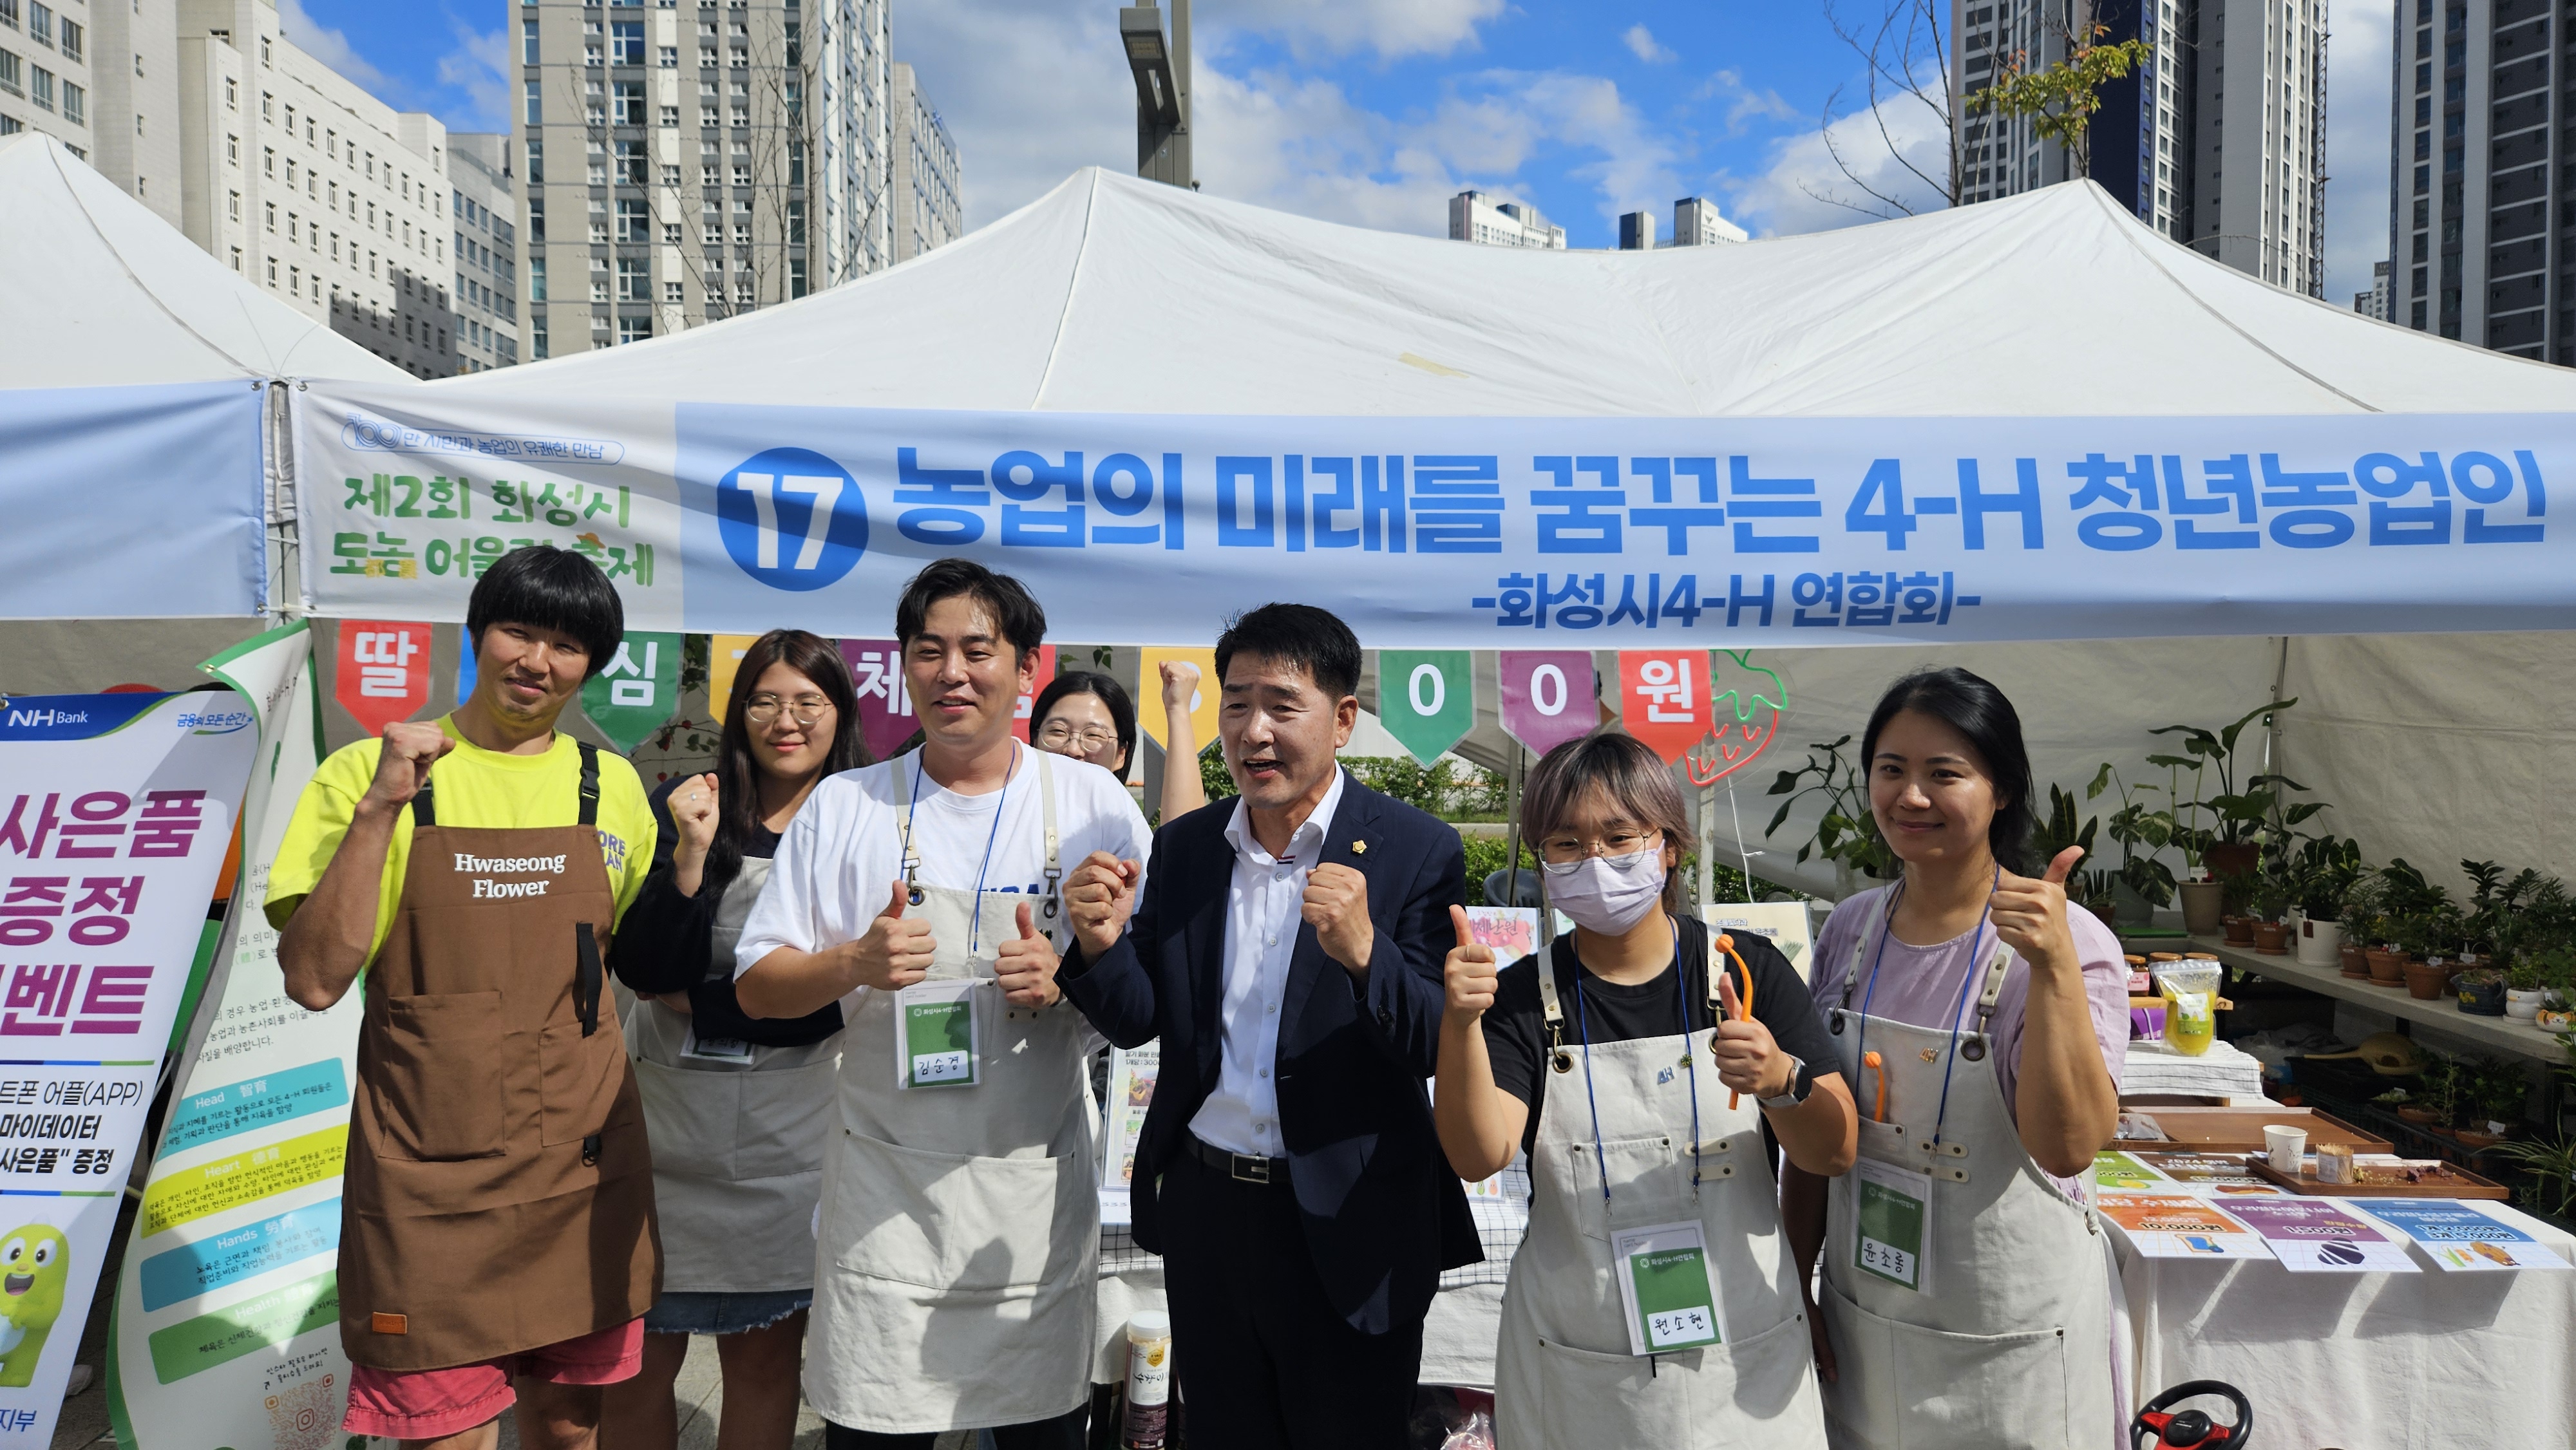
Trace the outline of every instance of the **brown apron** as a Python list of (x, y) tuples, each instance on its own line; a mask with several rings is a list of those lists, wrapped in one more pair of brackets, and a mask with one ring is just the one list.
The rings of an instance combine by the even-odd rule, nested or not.
[(385, 1370), (424, 1370), (471, 1363), (580, 1337), (640, 1317), (656, 1298), (660, 1271), (651, 1168), (639, 1098), (601, 965), (614, 917), (614, 894), (598, 850), (598, 752), (582, 743), (579, 824), (528, 829), (439, 827), (428, 783), (412, 802), (415, 829), (395, 923), (366, 980), (339, 1268), (342, 1338), (352, 1362)]

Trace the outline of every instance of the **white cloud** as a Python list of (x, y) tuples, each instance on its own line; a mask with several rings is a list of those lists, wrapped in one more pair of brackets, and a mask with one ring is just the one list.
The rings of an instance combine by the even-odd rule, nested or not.
[[(1279, 38), (1299, 57), (1369, 50), (1384, 61), (1415, 55), (1443, 56), (1478, 43), (1477, 27), (1504, 14), (1506, 0), (1245, 0), (1223, 12), (1224, 25)], [(1215, 34), (1209, 16), (1193, 14), (1203, 34)]]
[(1090, 165), (1131, 172), (1135, 163), (1134, 89), (1110, 12), (1089, 7), (1077, 10), (1056, 0), (944, 0), (898, 10), (894, 21), (893, 55), (913, 65), (925, 93), (957, 140), (962, 162), (966, 224), (977, 228), (1037, 198), (1079, 167)]
[(1664, 63), (1678, 59), (1677, 53), (1657, 42), (1643, 22), (1632, 25), (1621, 37), (1627, 47), (1639, 60), (1649, 63)]
[(323, 26), (308, 15), (300, 0), (278, 0), (281, 33), (287, 40), (314, 57), (345, 78), (381, 97), (389, 97), (396, 88), (382, 72), (359, 56), (342, 31)]
[(463, 120), (478, 130), (505, 132), (510, 129), (508, 82), (513, 72), (506, 29), (478, 32), (451, 14), (450, 25), (457, 47), (438, 58), (437, 73), (441, 83), (464, 93), (472, 109), (469, 117), (444, 118), (453, 129)]
[(1868, 188), (1904, 201), (1920, 212), (1942, 206), (1940, 193), (1906, 168), (1905, 161), (1932, 178), (1946, 173), (1948, 138), (1934, 108), (1902, 96), (1886, 107), (1884, 138), (1878, 120), (1866, 111), (1844, 116), (1831, 126), (1831, 146), (1824, 130), (1812, 130), (1771, 143), (1769, 167), (1759, 176), (1722, 181), (1740, 222), (1767, 235), (1828, 230), (1873, 219), (1870, 214), (1839, 202), (1884, 211), (1833, 159), (1837, 151)]
[(1712, 73), (1692, 94), (1693, 101), (1720, 103), (1724, 108), (1727, 136), (1740, 135), (1750, 121), (1796, 122), (1804, 116), (1773, 90), (1757, 90), (1748, 85), (1737, 70), (1721, 69)]
[(2373, 263), (2388, 259), (2390, 188), (2390, 15), (2385, 7), (2350, 6), (2336, 14), (2333, 43), (2329, 50), (2327, 144), (2325, 300), (2348, 307), (2355, 293), (2370, 289)]

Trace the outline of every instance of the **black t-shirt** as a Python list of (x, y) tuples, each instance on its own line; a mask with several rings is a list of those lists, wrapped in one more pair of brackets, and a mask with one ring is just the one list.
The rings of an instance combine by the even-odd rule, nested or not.
[[(701, 1037), (748, 1041), (763, 1046), (799, 1046), (822, 1041), (842, 1028), (841, 1008), (836, 1001), (801, 1019), (753, 1019), (742, 1013), (732, 978), (707, 979), (712, 953), (712, 928), (721, 891), (703, 888), (693, 896), (683, 896), (676, 888), (674, 862), (678, 833), (668, 808), (669, 795), (692, 776), (678, 776), (659, 785), (649, 796), (658, 832), (652, 869), (643, 887), (620, 921), (607, 964), (630, 990), (657, 995), (686, 991)], [(742, 853), (746, 858), (774, 858), (782, 836), (756, 821)]]
[[(1571, 1049), (1582, 1043), (1585, 1018), (1597, 1043), (1681, 1035), (1683, 1008), (1688, 1010), (1688, 1032), (1704, 1031), (1714, 1025), (1708, 1003), (1707, 928), (1696, 918), (1677, 917), (1680, 958), (1689, 967), (1680, 1002), (1670, 966), (1642, 985), (1621, 985), (1605, 981), (1577, 965), (1573, 933), (1558, 937), (1549, 950), (1557, 974), (1565, 1044)], [(1548, 1038), (1537, 976), (1536, 954), (1513, 963), (1499, 974), (1495, 1002), (1481, 1020), (1495, 1084), (1529, 1106), (1522, 1147), (1527, 1152), (1533, 1143), (1551, 1073), (1547, 1068)], [(1752, 973), (1754, 1017), (1772, 1032), (1780, 1049), (1803, 1060), (1800, 1088), (1808, 1086), (1816, 1075), (1838, 1071), (1833, 1045), (1805, 982), (1768, 939), (1749, 932), (1735, 934), (1736, 950)], [(1578, 1013), (1575, 973), (1582, 973), (1582, 1011)]]

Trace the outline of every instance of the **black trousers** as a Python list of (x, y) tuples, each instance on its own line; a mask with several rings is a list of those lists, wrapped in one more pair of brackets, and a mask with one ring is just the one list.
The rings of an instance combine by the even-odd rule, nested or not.
[[(991, 1431), (999, 1450), (1084, 1450), (1089, 1411), (1087, 1404), (1059, 1418), (996, 1428)], [(826, 1421), (825, 1426), (825, 1450), (932, 1450), (938, 1437), (933, 1434), (884, 1434), (862, 1431)]]
[(1408, 1424), (1421, 1357), (1422, 1327), (1419, 1320), (1383, 1335), (1367, 1335), (1351, 1327), (1329, 1302), (1313, 1265), (1290, 1186), (1242, 1183), (1184, 1153), (1166, 1167), (1160, 1185), (1167, 1293), (1173, 1325), (1174, 1357), (1192, 1445), (1229, 1450), (1401, 1450), (1408, 1442)]

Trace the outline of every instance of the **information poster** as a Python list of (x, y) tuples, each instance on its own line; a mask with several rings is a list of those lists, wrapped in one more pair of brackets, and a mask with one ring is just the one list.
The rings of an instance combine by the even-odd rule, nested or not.
[(1100, 1197), (1102, 1223), (1115, 1228), (1132, 1224), (1130, 1193), (1136, 1156), (1159, 1068), (1159, 1045), (1150, 1043), (1135, 1049), (1111, 1049), (1103, 1113), (1102, 1150), (1103, 1158)]
[(269, 864), (319, 753), (309, 635), (298, 625), (254, 639), (205, 666), (241, 690), (258, 711), (257, 756), (244, 806), (242, 868), (217, 965), (178, 1074), (169, 1113), (125, 1252), (106, 1367), (112, 1428), (123, 1449), (220, 1446), (238, 1450), (315, 1450), (336, 1442), (349, 1377), (338, 1334), (336, 1276), (341, 1174), (361, 999), (355, 990), (326, 1014), (307, 1013), (286, 997), (265, 912)]
[(2483, 1272), (2523, 1269), (2565, 1270), (2569, 1264), (2523, 1231), (2501, 1221), (2468, 1202), (2433, 1199), (2353, 1199), (2348, 1203), (2410, 1238), (2441, 1270)]
[(1811, 978), (1812, 959), (1811, 926), (1807, 905), (1802, 901), (1751, 903), (1712, 903), (1702, 908), (1702, 919), (1713, 931), (1763, 937), (1779, 950), (1803, 980)]
[(2169, 1182), (2163, 1175), (2127, 1152), (2105, 1151), (2096, 1154), (2094, 1169), (2094, 1181), (2097, 1189), (2105, 1191), (2137, 1191), (2154, 1189)]
[(2187, 1193), (2106, 1192), (2099, 1195), (2098, 1206), (2103, 1215), (2117, 1225), (2141, 1256), (2152, 1258), (2271, 1258), (2263, 1240), (2209, 1201)]
[(2404, 1247), (2343, 1202), (2281, 1195), (2230, 1202), (2226, 1211), (2260, 1235), (2284, 1267), (2300, 1273), (2420, 1272)]
[(2244, 1154), (2150, 1153), (2137, 1154), (2137, 1159), (2172, 1182), (2190, 1185), (2201, 1191), (2214, 1191), (2230, 1194), (2274, 1195), (2282, 1192), (2276, 1186), (2254, 1174), (2248, 1166)]
[(48, 1445), (119, 1212), (119, 1206), (258, 741), (249, 700), (227, 689), (202, 693), (17, 697), (0, 704), (0, 1084), (0, 1400), (0, 1447)]

